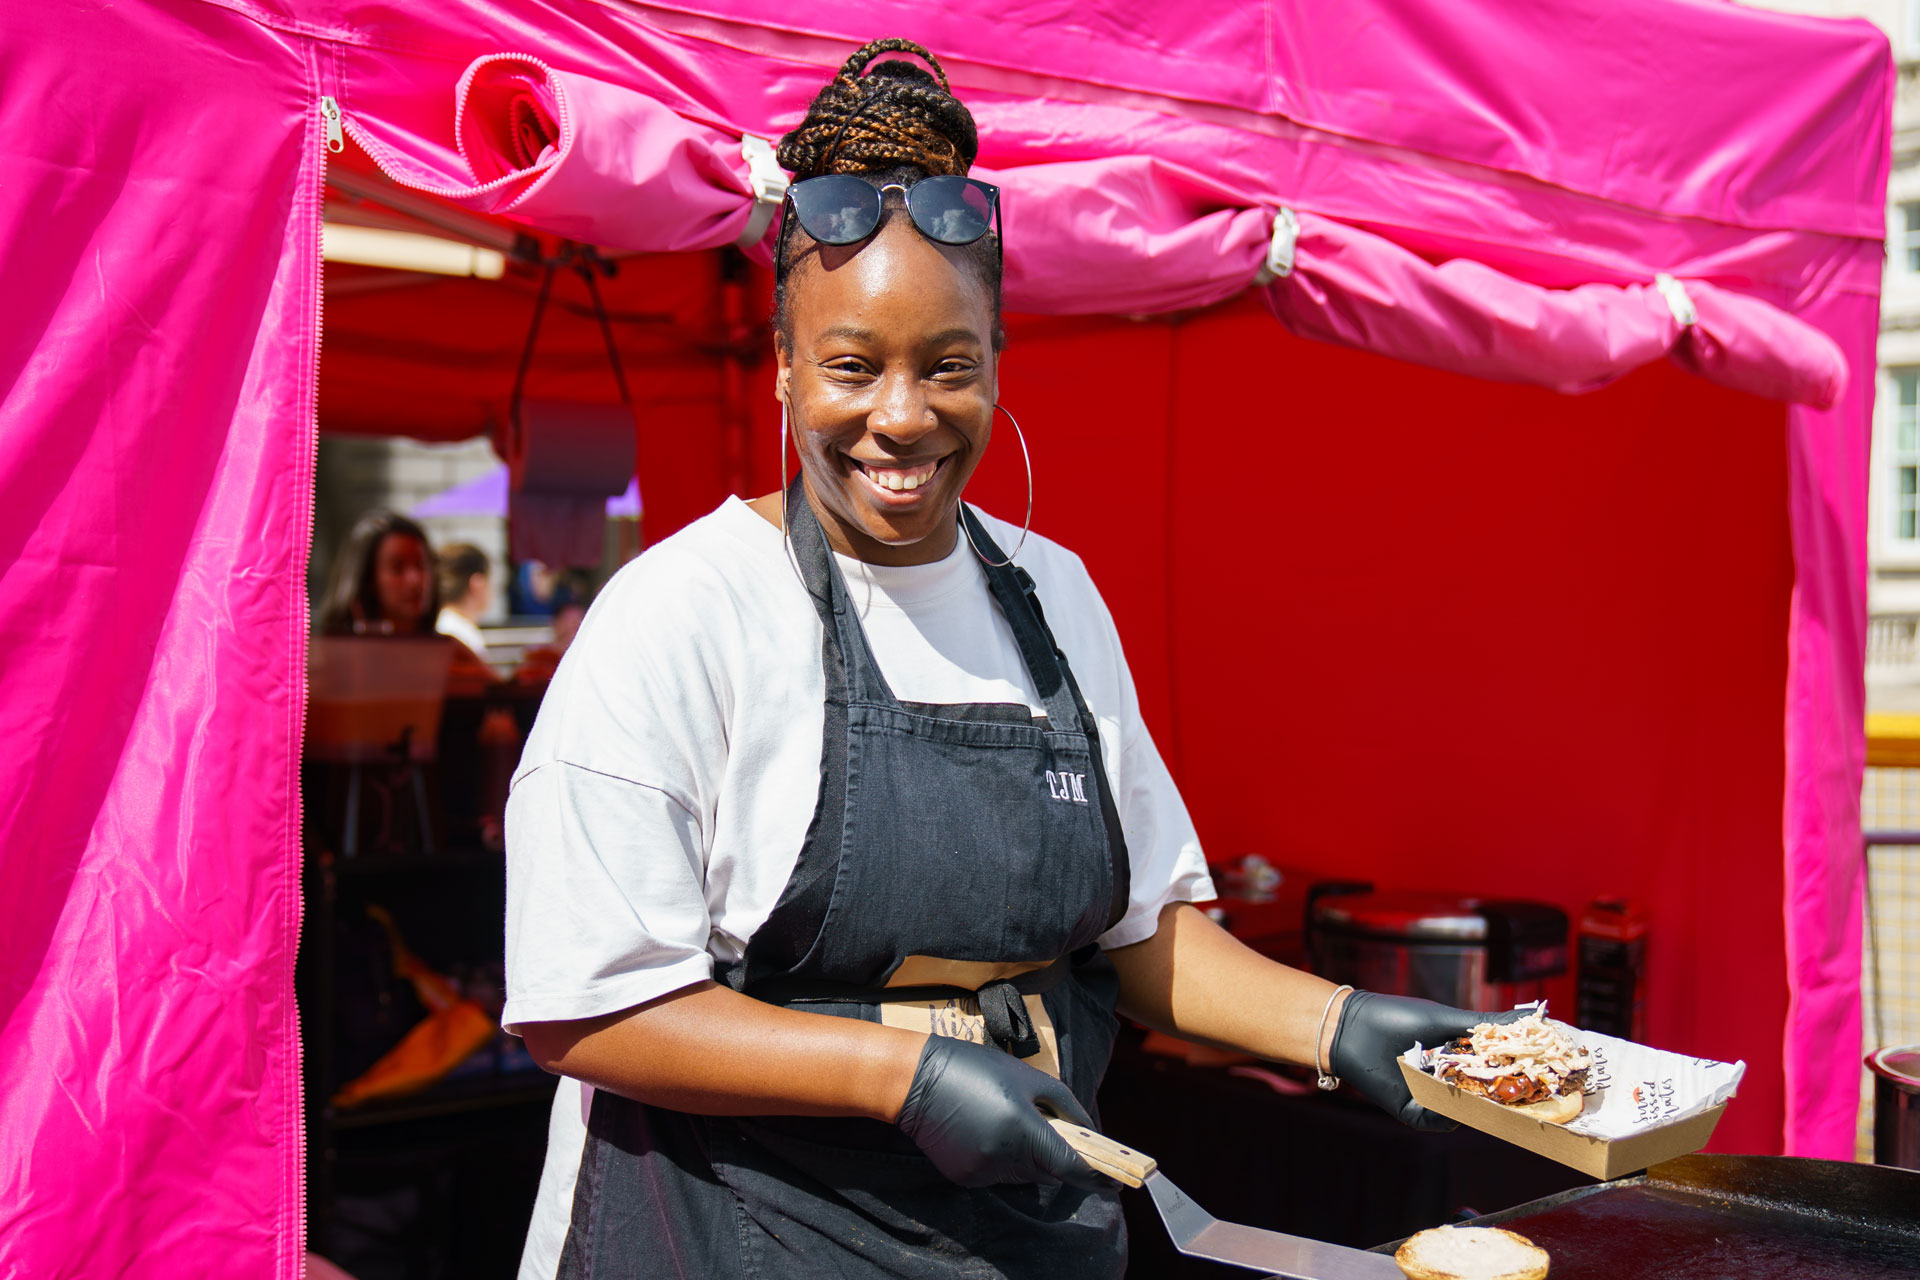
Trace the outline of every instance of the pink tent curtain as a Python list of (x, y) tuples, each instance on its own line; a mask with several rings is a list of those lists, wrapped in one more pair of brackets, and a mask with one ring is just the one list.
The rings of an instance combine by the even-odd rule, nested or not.
[(300, 1056), (292, 977), (299, 918), (297, 789), (306, 623), (304, 572), (312, 486), (320, 155), (310, 47), (262, 25), (201, 5), (99, 9), (56, 3), (10, 11), (0, 51), (0, 398), (0, 730), (11, 752), (0, 788), (0, 1275), (295, 1277), (302, 1230)]
[[(1669, 0), (1413, 0), (1393, 3), (1161, 6), (1093, 0), (1066, 21), (1020, 5), (943, 9), (849, 0), (792, 31), (790, 3), (563, 5), (504, 0), (393, 7), (354, 0), (163, 0), (104, 8), (54, 0), (15, 9), (0, 38), (0, 259), (0, 476), (5, 560), (0, 719), (20, 761), (0, 785), (0, 896), (10, 911), (0, 955), (0, 1270), (37, 1275), (293, 1276), (300, 1265), (298, 1040), (289, 987), (297, 917), (297, 764), (315, 377), (322, 96), (338, 100), (353, 138), (399, 181), (555, 233), (636, 249), (689, 249), (735, 242), (754, 212), (738, 136), (776, 137), (850, 48), (876, 33), (906, 33), (940, 51), (983, 126), (982, 170), (1008, 189), (1009, 304), (1030, 310), (1139, 312), (1205, 305), (1254, 286), (1297, 333), (1483, 375), (1588, 387), (1664, 354), (1717, 381), (1789, 402), (1794, 565), (1787, 700), (1788, 1151), (1840, 1157), (1851, 1151), (1856, 1071), (1866, 452), (1893, 66), (1871, 28)], [(1283, 208), (1298, 222), (1289, 257), (1273, 233)]]

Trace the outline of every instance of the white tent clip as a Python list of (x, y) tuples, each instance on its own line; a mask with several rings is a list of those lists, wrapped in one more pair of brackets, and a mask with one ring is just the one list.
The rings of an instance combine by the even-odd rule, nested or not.
[(751, 248), (763, 238), (783, 201), (790, 180), (778, 164), (772, 144), (766, 139), (752, 135), (743, 135), (740, 153), (749, 165), (748, 182), (755, 204), (749, 223), (735, 242), (742, 249)]
[(1295, 254), (1299, 228), (1298, 216), (1289, 208), (1282, 206), (1274, 216), (1272, 237), (1264, 263), (1256, 276), (1256, 284), (1263, 286), (1291, 274), (1295, 265)]
[(1666, 302), (1676, 322), (1683, 328), (1693, 327), (1698, 321), (1697, 309), (1682, 283), (1672, 275), (1665, 273), (1656, 273), (1655, 286)]

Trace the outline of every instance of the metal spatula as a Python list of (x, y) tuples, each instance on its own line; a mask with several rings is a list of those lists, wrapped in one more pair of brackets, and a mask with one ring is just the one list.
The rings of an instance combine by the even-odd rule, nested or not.
[(1178, 1251), (1185, 1255), (1257, 1270), (1287, 1280), (1404, 1280), (1404, 1275), (1391, 1257), (1295, 1236), (1217, 1220), (1180, 1191), (1147, 1156), (1094, 1131), (1062, 1120), (1048, 1121), (1093, 1168), (1129, 1186), (1147, 1188)]

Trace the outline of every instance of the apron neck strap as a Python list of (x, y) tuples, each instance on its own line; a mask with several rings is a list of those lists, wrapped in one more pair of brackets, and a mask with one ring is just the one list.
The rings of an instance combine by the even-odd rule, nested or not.
[(796, 473), (784, 497), (784, 525), (804, 586), (823, 624), (826, 690), (829, 700), (897, 703), (868, 645), (864, 631), (854, 613), (844, 579), (804, 488), (802, 477)]
[(961, 518), (986, 571), (990, 588), (1011, 625), (1025, 661), (1043, 697), (1051, 723), (1060, 727), (1077, 724), (1087, 740), (1093, 766), (1093, 781), (1112, 859), (1113, 889), (1107, 928), (1118, 926), (1129, 906), (1131, 874), (1125, 837), (1105, 769), (1097, 719), (1093, 715), (1044, 616), (1033, 578), (1000, 550), (970, 507), (961, 503)]
[(836, 626), (832, 585), (834, 576), (831, 553), (823, 531), (806, 495), (801, 475), (795, 473), (783, 497), (783, 534), (794, 558), (804, 586), (823, 624), (832, 629)]
[(1094, 730), (1056, 643), (1041, 613), (1033, 579), (1024, 570), (1013, 565), (991, 537), (972, 508), (963, 502), (960, 508), (960, 519), (986, 574), (989, 589), (1009, 623), (1023, 659), (1051, 723), (1058, 728), (1078, 727), (1091, 734)]

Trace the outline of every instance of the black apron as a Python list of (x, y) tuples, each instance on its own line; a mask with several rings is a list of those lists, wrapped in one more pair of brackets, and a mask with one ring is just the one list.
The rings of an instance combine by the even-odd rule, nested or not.
[[(717, 978), (756, 998), (841, 1017), (880, 1021), (882, 1001), (955, 995), (953, 987), (886, 986), (909, 957), (1030, 967), (977, 989), (991, 1041), (1023, 1058), (1038, 1044), (1024, 996), (1036, 995), (1053, 1027), (1060, 1076), (1090, 1113), (1114, 1043), (1117, 978), (1094, 940), (1122, 918), (1128, 898), (1128, 860), (1093, 718), (1045, 623), (1024, 570), (987, 566), (989, 588), (1012, 631), (1046, 715), (1017, 704), (914, 704), (897, 701), (876, 664), (817, 520), (796, 478), (786, 497), (792, 543), (806, 587), (822, 618), (826, 708), (818, 804), (789, 884), (741, 959)], [(947, 1180), (896, 1127), (864, 1118), (773, 1117), (744, 1119), (687, 1115), (595, 1091), (559, 1277), (563, 1280), (897, 1278), (952, 1280), (1008, 1276), (1098, 1280), (1124, 1273), (1125, 1241), (1118, 1196), (1059, 1185), (965, 1189)], [(1005, 559), (965, 505), (960, 516), (984, 557)]]

